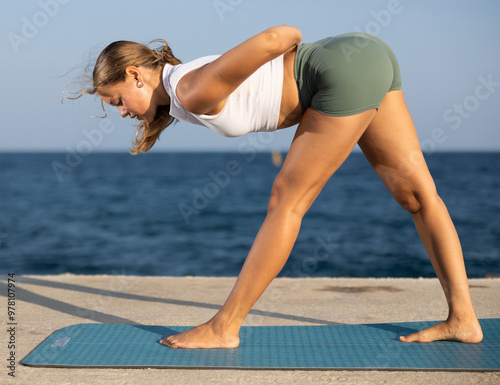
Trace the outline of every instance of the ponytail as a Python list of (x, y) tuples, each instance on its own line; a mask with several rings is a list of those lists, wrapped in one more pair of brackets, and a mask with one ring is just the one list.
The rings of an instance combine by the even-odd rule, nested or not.
[[(77, 96), (72, 98), (68, 97), (64, 97), (64, 99), (76, 99), (85, 94), (93, 95), (102, 89), (116, 84), (125, 80), (126, 72), (126, 68), (130, 66), (142, 66), (153, 70), (157, 70), (161, 71), (166, 64), (175, 65), (182, 63), (173, 54), (171, 49), (165, 40), (161, 39), (157, 39), (152, 41), (146, 45), (129, 41), (116, 41), (107, 46), (100, 54), (96, 61), (92, 74), (90, 85), (81, 90)], [(154, 120), (150, 123), (139, 121), (137, 125), (137, 130), (133, 146), (130, 152), (134, 155), (150, 150), (159, 138), (164, 129), (176, 121), (169, 113), (170, 109), (169, 106), (158, 106)], [(148, 47), (154, 43), (160, 43), (161, 47), (154, 49)]]

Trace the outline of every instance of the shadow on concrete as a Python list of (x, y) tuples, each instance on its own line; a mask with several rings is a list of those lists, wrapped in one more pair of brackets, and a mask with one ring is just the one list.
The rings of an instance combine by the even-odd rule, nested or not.
[[(18, 286), (16, 288), (16, 300), (26, 302), (41, 306), (70, 315), (97, 322), (104, 323), (116, 323), (137, 324), (136, 322), (128, 319), (81, 307), (66, 302), (53, 299), (22, 288)], [(8, 286), (2, 283), (0, 285), (2, 292), (7, 292), (7, 290), (2, 288)]]
[[(55, 288), (65, 290), (69, 290), (112, 298), (118, 298), (182, 306), (204, 308), (218, 310), (221, 305), (201, 302), (180, 300), (131, 294), (120, 291), (99, 289), (75, 284), (56, 282), (44, 279), (22, 276), (18, 278), (18, 283), (23, 283)], [(57, 311), (102, 323), (119, 323), (136, 324), (138, 323), (128, 319), (81, 307), (68, 303), (40, 295), (18, 286), (17, 288), (18, 298), (23, 301), (46, 307)], [(340, 325), (340, 323), (319, 319), (267, 311), (263, 311), (256, 309), (252, 309), (249, 314), (262, 316), (316, 324), (333, 325)]]

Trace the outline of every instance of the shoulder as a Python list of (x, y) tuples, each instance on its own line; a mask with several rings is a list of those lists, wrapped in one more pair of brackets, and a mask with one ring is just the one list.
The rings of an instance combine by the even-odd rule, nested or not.
[(170, 98), (170, 115), (177, 119), (197, 124), (200, 123), (193, 119), (190, 112), (184, 105), (179, 97), (178, 85), (180, 80), (185, 77), (185, 75), (207, 64), (216, 59), (219, 55), (213, 55), (211, 56), (201, 57), (186, 63), (179, 64), (174, 66), (168, 64), (163, 68), (162, 75), (163, 84), (166, 91)]
[[(172, 91), (177, 92), (177, 86), (181, 78), (187, 74), (192, 71), (200, 68), (212, 62), (217, 59), (221, 55), (211, 55), (198, 58), (186, 63), (179, 64), (174, 66), (165, 66), (163, 73), (163, 82), (170, 87)], [(178, 96), (174, 95), (176, 97)]]
[(177, 94), (184, 107), (192, 113), (201, 114), (206, 114), (218, 108), (226, 99), (235, 90), (264, 64), (282, 55), (295, 47), (301, 39), (300, 31), (296, 28), (285, 26), (281, 26), (268, 29), (252, 37), (226, 52), (215, 60), (188, 73), (182, 77)]

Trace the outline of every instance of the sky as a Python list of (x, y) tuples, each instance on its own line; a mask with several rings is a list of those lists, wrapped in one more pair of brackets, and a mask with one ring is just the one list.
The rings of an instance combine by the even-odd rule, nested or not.
[[(367, 32), (379, 37), (389, 44), (397, 55), (401, 68), (405, 98), (416, 126), (423, 149), (429, 153), (441, 151), (500, 151), (500, 0), (375, 0), (371, 1), (337, 0), (202, 0), (182, 1), (10, 0), (3, 0), (0, 18), (1, 98), (0, 151), (47, 151), (88, 153), (109, 151), (128, 152), (135, 134), (135, 129), (130, 120), (121, 118), (116, 109), (108, 108), (109, 117), (106, 121), (90, 116), (102, 114), (100, 102), (96, 96), (85, 96), (78, 100), (61, 102), (64, 89), (75, 89), (75, 82), (87, 66), (91, 66), (102, 49), (114, 40), (131, 40), (143, 43), (159, 38), (167, 40), (176, 56), (185, 62), (210, 54), (221, 54), (250, 37), (272, 26), (287, 24), (301, 29), (304, 43), (352, 31)], [(203, 127), (181, 123), (166, 129), (152, 151), (237, 151), (252, 140), (257, 150), (287, 150), (293, 137), (295, 126), (270, 135), (251, 134), (236, 138), (225, 138)]]

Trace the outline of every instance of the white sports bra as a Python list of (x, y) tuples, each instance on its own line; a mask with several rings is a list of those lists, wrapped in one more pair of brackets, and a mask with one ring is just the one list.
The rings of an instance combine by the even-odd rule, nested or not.
[(235, 91), (228, 96), (222, 110), (217, 115), (204, 115), (194, 114), (185, 110), (178, 99), (176, 91), (179, 80), (187, 73), (216, 59), (221, 55), (214, 55), (200, 58), (187, 63), (173, 66), (166, 64), (163, 70), (163, 82), (166, 90), (171, 99), (170, 110), (170, 115), (182, 121), (205, 126), (222, 136), (233, 137), (240, 136), (250, 132), (263, 131), (276, 131), (278, 123), (283, 83), (283, 55), (263, 65), (240, 85)]

